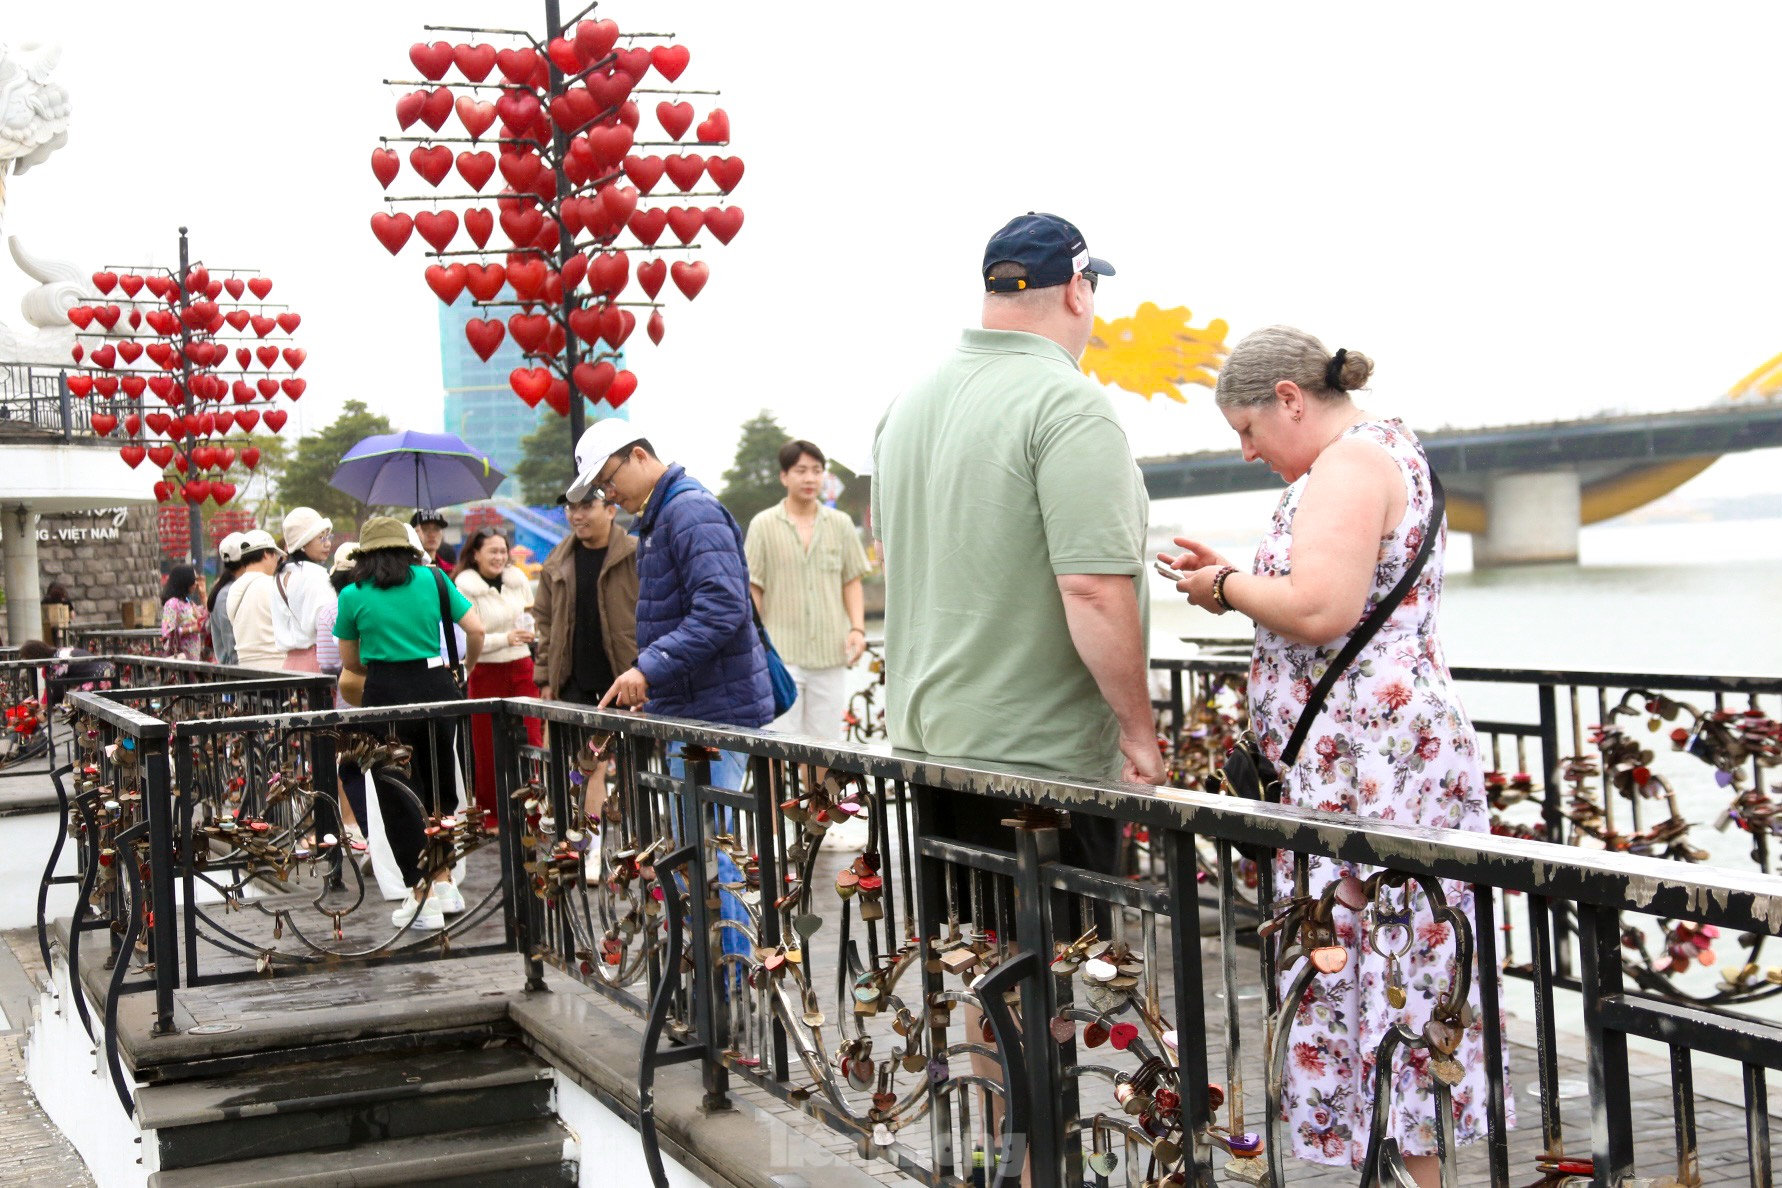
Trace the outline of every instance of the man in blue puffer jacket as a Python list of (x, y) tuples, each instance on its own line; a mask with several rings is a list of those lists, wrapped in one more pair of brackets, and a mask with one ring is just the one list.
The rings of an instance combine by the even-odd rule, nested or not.
[(774, 719), (774, 706), (766, 656), (754, 624), (741, 532), (734, 518), (710, 492), (677, 465), (665, 464), (627, 422), (612, 418), (596, 422), (583, 435), (576, 448), (577, 479), (566, 495), (574, 503), (598, 490), (638, 518), (637, 663), (619, 677), (600, 703), (735, 726), (760, 727)]

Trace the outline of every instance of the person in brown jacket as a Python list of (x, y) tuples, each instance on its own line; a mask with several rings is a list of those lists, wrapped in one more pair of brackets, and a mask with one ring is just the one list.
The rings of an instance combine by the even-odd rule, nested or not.
[[(635, 539), (614, 527), (618, 507), (597, 496), (566, 504), (566, 517), (572, 533), (556, 546), (543, 562), (534, 596), (533, 614), (539, 647), (538, 681), (542, 698), (597, 705), (619, 675), (633, 667), (637, 656), (635, 613), (639, 590)], [(591, 821), (599, 822), (606, 797), (606, 763), (585, 782), (583, 811)]]
[(596, 496), (565, 506), (571, 533), (551, 551), (542, 565), (533, 607), (539, 650), (541, 697), (591, 705), (598, 703), (611, 686), (617, 674), (627, 671), (636, 661), (635, 618), (638, 588), (635, 539), (614, 529), (617, 507)]

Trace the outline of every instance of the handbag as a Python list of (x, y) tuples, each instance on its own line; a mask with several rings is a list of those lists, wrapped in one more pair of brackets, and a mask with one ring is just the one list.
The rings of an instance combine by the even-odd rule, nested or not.
[(758, 609), (753, 609), (753, 599), (751, 598), (754, 624), (766, 656), (776, 718), (785, 714), (797, 701), (797, 689), (795, 680), (775, 648), (761, 619)]
[(436, 579), (440, 603), (440, 613), (449, 672), (461, 696), (466, 695), (467, 679), (457, 648), (456, 632), (450, 614), (450, 604), (445, 573), (437, 567), (430, 566)]
[[(1341, 675), (1388, 620), (1415, 585), (1428, 560), (1445, 513), (1445, 492), (1434, 470), (1429, 470), (1432, 498), (1430, 517), (1421, 545), (1399, 581), (1351, 635), (1347, 644), (1331, 663), (1311, 695), (1281, 754), (1281, 766), (1291, 769), (1327, 697)], [(1282, 785), (1277, 767), (1268, 759), (1254, 730), (1246, 730), (1226, 755), (1223, 765), (1208, 779), (1208, 790), (1269, 803), (1281, 803)], [(1256, 857), (1249, 847), (1239, 847), (1247, 856)]]

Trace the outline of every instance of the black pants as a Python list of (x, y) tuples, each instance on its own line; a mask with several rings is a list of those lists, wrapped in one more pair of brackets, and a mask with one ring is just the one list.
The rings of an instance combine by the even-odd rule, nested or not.
[[(458, 806), (454, 747), (462, 719), (442, 717), (393, 724), (392, 733), (412, 750), (411, 782), (427, 814), (453, 813)], [(426, 661), (394, 662), (369, 661), (363, 699), (364, 707), (405, 705), (463, 700), (461, 694), (446, 667), (429, 667)], [(380, 813), (393, 854), (407, 886), (414, 887), (425, 877), (420, 865), (425, 846), (424, 819), (407, 797), (394, 790), (379, 796)]]

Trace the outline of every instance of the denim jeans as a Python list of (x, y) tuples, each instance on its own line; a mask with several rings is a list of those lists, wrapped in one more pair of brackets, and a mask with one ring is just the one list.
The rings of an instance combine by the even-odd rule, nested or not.
[[(711, 763), (710, 777), (712, 786), (741, 791), (747, 771), (748, 755), (720, 750), (716, 760)], [(726, 890), (721, 893), (719, 915), (721, 919), (735, 921), (748, 932), (755, 932), (747, 909), (733, 891)], [(721, 930), (721, 953), (734, 955), (751, 953), (751, 947), (745, 932), (732, 928)], [(743, 874), (728, 853), (720, 849), (716, 853), (716, 877), (720, 883), (742, 883)], [(720, 833), (731, 830), (734, 813), (728, 808), (713, 805), (711, 823)], [(671, 750), (668, 762), (669, 774), (676, 779), (684, 779), (685, 765), (677, 743)], [(764, 889), (763, 902), (769, 897)]]

